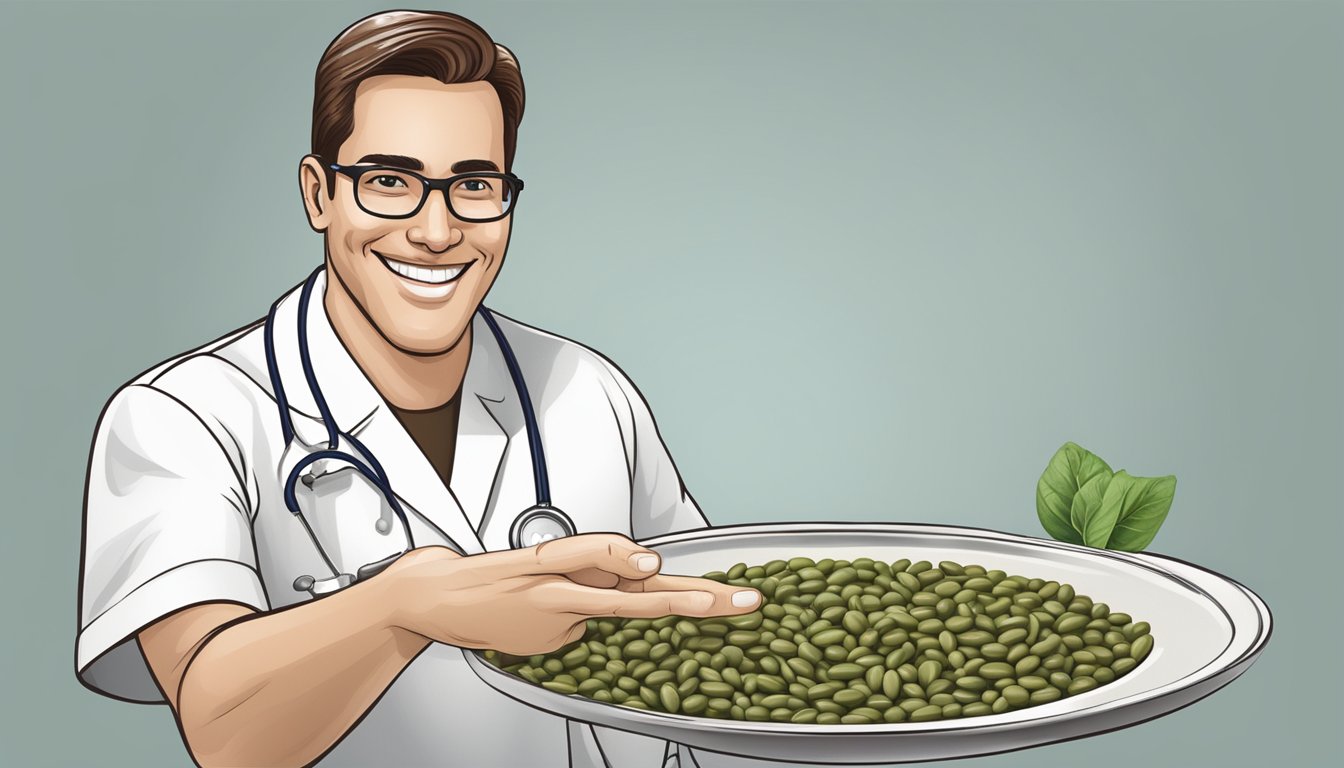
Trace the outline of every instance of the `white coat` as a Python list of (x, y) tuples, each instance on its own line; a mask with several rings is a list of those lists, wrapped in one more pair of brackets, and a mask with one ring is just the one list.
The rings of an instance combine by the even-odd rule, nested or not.
[[(298, 317), (298, 288), (278, 300), (275, 325), (276, 362), (289, 402), (296, 442), (286, 446), (268, 374), (261, 321), (152, 368), (117, 391), (106, 406), (95, 431), (86, 490), (76, 669), (81, 682), (99, 693), (140, 703), (164, 700), (135, 641), (137, 631), (180, 608), (209, 601), (236, 601), (263, 612), (313, 598), (293, 587), (296, 576), (331, 576), (308, 534), (282, 501), (282, 483), (299, 455), (325, 447), (327, 434), (306, 384), (297, 353), (297, 323), (306, 322), (314, 371), (340, 430), (351, 433), (379, 458), (408, 517), (416, 545), (444, 544), (468, 555), (508, 548), (509, 525), (536, 500), (531, 458), (520, 404), (500, 349), (482, 319), (474, 318), (472, 349), (463, 386), (450, 491), (341, 344), (323, 308), (320, 276), (306, 317)], [(536, 411), (555, 504), (571, 517), (579, 532), (616, 532), (638, 539), (709, 525), (679, 478), (644, 400), (624, 374), (601, 355), (572, 341), (496, 316), (518, 359)], [(461, 648), (434, 643), (408, 666), (360, 723), (321, 761), (321, 766), (569, 766), (566, 722), (496, 693), (469, 670)], [(331, 523), (322, 534), (336, 557), (364, 558), (381, 501), (372, 483), (348, 471), (339, 494), (321, 494), (327, 509), (304, 509)]]

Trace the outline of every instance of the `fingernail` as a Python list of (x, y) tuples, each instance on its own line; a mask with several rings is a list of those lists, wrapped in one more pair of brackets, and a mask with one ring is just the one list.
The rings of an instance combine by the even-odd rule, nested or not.
[(656, 555), (641, 553), (630, 556), (630, 559), (637, 570), (650, 573), (656, 571), (659, 566), (659, 559)]
[(753, 606), (757, 603), (758, 599), (757, 592), (750, 590), (743, 590), (734, 593), (731, 597), (732, 606), (741, 608)]

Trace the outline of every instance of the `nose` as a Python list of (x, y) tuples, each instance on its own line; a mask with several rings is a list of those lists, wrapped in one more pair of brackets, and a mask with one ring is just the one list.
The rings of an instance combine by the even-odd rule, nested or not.
[(435, 253), (441, 253), (461, 242), (463, 235), (460, 222), (453, 217), (448, 208), (446, 198), (442, 192), (433, 189), (421, 210), (413, 220), (413, 224), (408, 231), (407, 236), (413, 242), (422, 246)]

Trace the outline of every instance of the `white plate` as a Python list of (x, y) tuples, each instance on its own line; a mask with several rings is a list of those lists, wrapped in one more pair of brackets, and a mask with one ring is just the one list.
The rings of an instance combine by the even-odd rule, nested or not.
[(495, 668), (473, 652), (465, 655), (483, 681), (516, 700), (556, 715), (737, 756), (784, 762), (851, 764), (911, 762), (989, 754), (1078, 738), (1130, 726), (1172, 712), (1216, 691), (1244, 672), (1263, 650), (1272, 630), (1269, 608), (1254, 593), (1226, 577), (1170, 557), (1107, 551), (975, 528), (911, 524), (850, 523), (737, 525), (679, 533), (642, 542), (663, 556), (663, 572), (697, 575), (743, 562), (754, 565), (797, 556), (951, 561), (1074, 585), (1076, 591), (1151, 624), (1155, 645), (1148, 658), (1126, 676), (1086, 693), (1008, 713), (936, 722), (865, 725), (803, 725), (711, 719), (645, 711), (552, 692)]

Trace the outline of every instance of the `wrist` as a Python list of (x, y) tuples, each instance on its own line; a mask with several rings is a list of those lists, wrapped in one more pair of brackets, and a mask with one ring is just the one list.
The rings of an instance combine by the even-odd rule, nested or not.
[(389, 568), (365, 582), (365, 609), (375, 626), (392, 634), (400, 646), (408, 648), (414, 647), (416, 653), (430, 642), (429, 638), (413, 630), (409, 625), (404, 597), (405, 593), (404, 582), (399, 576), (400, 569)]

